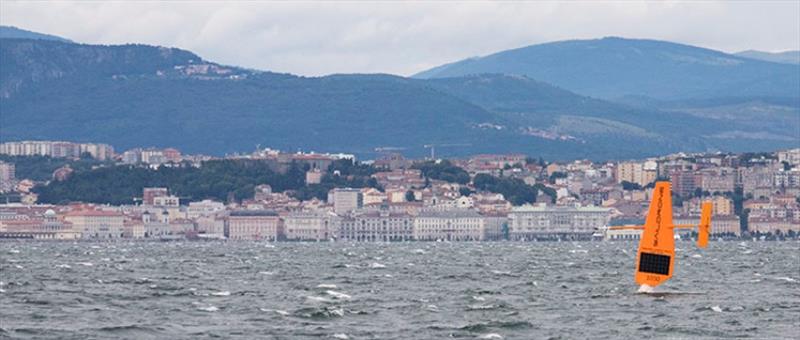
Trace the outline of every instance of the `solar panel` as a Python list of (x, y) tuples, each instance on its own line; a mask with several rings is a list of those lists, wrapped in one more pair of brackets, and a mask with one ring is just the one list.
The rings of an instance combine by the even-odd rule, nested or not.
[(662, 255), (642, 252), (640, 256), (639, 271), (642, 272), (653, 273), (663, 275), (668, 275), (670, 266), (671, 257), (666, 255)]

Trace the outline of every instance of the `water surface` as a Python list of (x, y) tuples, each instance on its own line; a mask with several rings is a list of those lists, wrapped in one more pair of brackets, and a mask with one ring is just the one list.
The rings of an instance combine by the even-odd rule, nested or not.
[(796, 338), (800, 321), (800, 242), (781, 242), (711, 242), (707, 250), (698, 250), (693, 243), (679, 241), (675, 277), (656, 291), (702, 293), (641, 295), (632, 281), (636, 242), (521, 243), (513, 242), (457, 243), (258, 243), (254, 242), (88, 243), (0, 242), (0, 337), (77, 339), (96, 338), (158, 339), (240, 338), (293, 339), (313, 338), (354, 339), (430, 339), (453, 338), (513, 339), (646, 338)]

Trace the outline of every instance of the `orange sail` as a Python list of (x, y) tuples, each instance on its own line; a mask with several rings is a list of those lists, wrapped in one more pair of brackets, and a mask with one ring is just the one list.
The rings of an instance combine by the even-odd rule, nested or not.
[(652, 198), (639, 246), (637, 257), (635, 279), (638, 284), (654, 287), (668, 280), (673, 274), (675, 254), (672, 209), (671, 190), (669, 182), (657, 182), (653, 191)]
[(711, 217), (713, 205), (711, 202), (704, 202), (701, 207), (701, 217), (700, 222), (698, 226), (698, 238), (697, 243), (699, 248), (706, 248), (708, 244), (709, 237), (711, 225)]

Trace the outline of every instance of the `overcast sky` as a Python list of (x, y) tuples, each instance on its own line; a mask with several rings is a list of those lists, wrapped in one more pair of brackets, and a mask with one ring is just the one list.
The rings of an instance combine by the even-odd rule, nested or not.
[(493, 53), (501, 50), (557, 40), (596, 38), (611, 36), (668, 40), (732, 52), (748, 49), (775, 51), (800, 49), (800, 0), (769, 2), (762, 1), (620, 2), (446, 2), (382, 2), (374, 3), (352, 2), (219, 2), (215, 1), (147, 2), (18, 2), (2, 0), (0, 4), (0, 24), (57, 35), (79, 42), (97, 44), (143, 43), (188, 49), (211, 61), (252, 68), (305, 75), (321, 75), (335, 73), (388, 73), (409, 75), (440, 64)]

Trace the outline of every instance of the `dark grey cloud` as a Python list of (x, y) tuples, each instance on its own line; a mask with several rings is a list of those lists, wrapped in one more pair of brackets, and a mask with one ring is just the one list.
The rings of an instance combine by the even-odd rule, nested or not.
[(749, 49), (776, 51), (800, 48), (800, 1), (787, 1), (605, 2), (397, 2), (218, 2), (212, 1), (138, 2), (21, 2), (3, 0), (0, 4), (0, 23), (62, 36), (84, 43), (115, 44), (134, 42), (177, 47), (192, 50), (208, 60), (245, 67), (306, 75), (361, 72), (366, 73), (380, 72), (407, 75), (444, 63), (512, 48), (550, 41), (615, 36), (669, 40), (731, 52)]

